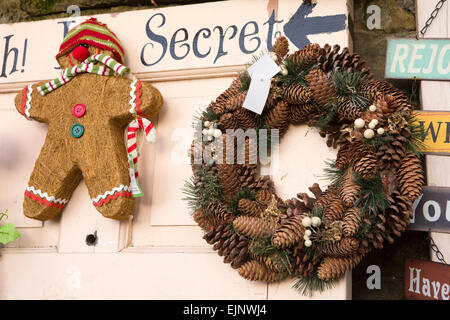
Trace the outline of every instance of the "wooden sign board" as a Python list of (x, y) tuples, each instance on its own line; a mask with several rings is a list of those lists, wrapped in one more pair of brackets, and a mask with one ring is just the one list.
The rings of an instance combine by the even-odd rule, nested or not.
[(423, 140), (425, 148), (421, 152), (428, 154), (440, 154), (438, 155), (446, 154), (450, 155), (450, 111), (417, 111), (416, 115), (424, 140)]
[(385, 78), (402, 79), (412, 79), (414, 78), (428, 80), (450, 80), (450, 39), (423, 39), (419, 40), (408, 38), (403, 38), (399, 39), (393, 38), (388, 40), (386, 59), (385, 74)]
[(449, 300), (450, 294), (450, 266), (444, 264), (422, 260), (408, 258), (405, 260), (404, 277), (404, 294), (406, 299), (421, 300)]
[[(347, 42), (348, 35), (346, 1), (328, 0), (314, 6), (305, 5), (300, 1), (241, 0), (243, 1), (224, 1), (179, 7), (159, 8), (119, 13), (95, 15), (95, 17), (109, 26), (122, 42), (125, 49), (126, 63), (134, 74), (145, 74), (139, 79), (150, 80), (179, 80), (180, 75), (190, 70), (199, 77), (207, 77), (215, 72), (215, 77), (224, 75), (226, 71), (234, 66), (244, 66), (253, 60), (253, 56), (270, 50), (276, 37), (285, 35), (290, 43), (290, 49), (294, 51), (312, 42), (320, 42), (325, 37), (335, 43)], [(1, 25), (0, 34), (0, 83), (21, 82), (25, 83), (58, 77), (60, 71), (55, 59), (60, 44), (64, 36), (69, 30), (89, 17), (82, 16), (60, 19)]]
[(432, 187), (426, 186), (423, 193), (414, 203), (413, 209), (414, 211), (414, 216), (411, 220), (408, 229), (422, 231), (432, 231), (444, 233), (450, 233), (450, 187)]

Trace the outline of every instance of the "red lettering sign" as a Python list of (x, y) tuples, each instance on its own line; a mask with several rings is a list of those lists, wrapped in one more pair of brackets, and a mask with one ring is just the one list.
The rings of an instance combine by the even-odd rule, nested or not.
[(405, 285), (404, 290), (406, 299), (423, 300), (449, 300), (450, 292), (450, 266), (440, 263), (407, 258), (405, 261), (404, 281)]

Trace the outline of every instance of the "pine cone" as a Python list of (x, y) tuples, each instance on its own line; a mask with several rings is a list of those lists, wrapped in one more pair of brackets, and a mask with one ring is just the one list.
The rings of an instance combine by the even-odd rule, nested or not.
[(255, 114), (251, 111), (247, 109), (243, 108), (240, 108), (234, 112), (234, 115), (238, 121), (239, 125), (239, 127), (245, 130), (252, 128), (255, 129), (256, 127), (256, 119)]
[(271, 193), (275, 193), (275, 189), (274, 184), (269, 175), (263, 175), (265, 176), (261, 176), (256, 179), (255, 183), (249, 186), (251, 189), (255, 189), (258, 193), (259, 190), (267, 190)]
[(217, 242), (222, 239), (225, 239), (231, 237), (234, 233), (231, 227), (228, 223), (224, 223), (215, 227), (210, 231), (206, 233), (203, 237), (203, 239), (205, 239), (208, 244), (213, 244)]
[(286, 60), (292, 63), (297, 64), (302, 60), (305, 60), (312, 64), (316, 63), (319, 57), (323, 55), (325, 52), (323, 48), (321, 48), (319, 44), (312, 44), (312, 43), (305, 46), (293, 54), (288, 56)]
[(327, 222), (331, 222), (339, 220), (342, 220), (345, 214), (346, 210), (346, 208), (344, 202), (337, 195), (333, 195), (333, 200), (329, 202), (327, 206), (326, 205), (324, 214)]
[(316, 112), (316, 107), (312, 104), (304, 104), (302, 105), (290, 105), (290, 119), (291, 123), (299, 123), (306, 122), (310, 117), (310, 116)]
[(312, 274), (314, 271), (317, 265), (321, 262), (322, 254), (318, 249), (317, 251), (314, 242), (308, 251), (303, 242), (300, 242), (292, 251), (292, 259), (293, 257), (292, 268), (294, 275), (299, 275), (304, 277)]
[(336, 95), (336, 91), (332, 82), (330, 81), (325, 73), (319, 69), (314, 69), (309, 72), (305, 77), (308, 83), (310, 88), (314, 94), (314, 98), (316, 102), (320, 105), (321, 109), (327, 109), (329, 103), (335, 103), (337, 99)]
[(258, 239), (268, 237), (272, 235), (278, 227), (278, 223), (268, 221), (261, 218), (245, 216), (239, 216), (233, 221), (233, 225), (236, 231), (247, 237), (254, 239)]
[(274, 246), (281, 249), (284, 249), (293, 245), (303, 238), (305, 230), (301, 222), (304, 216), (299, 215), (295, 215), (287, 219), (275, 233), (272, 240)]
[(258, 202), (243, 198), (239, 200), (238, 205), (238, 209), (243, 215), (257, 217), (261, 217), (261, 215), (264, 209), (263, 208)]
[(336, 107), (336, 112), (341, 120), (350, 120), (352, 121), (361, 117), (363, 111), (362, 107), (358, 105), (353, 103), (350, 99), (346, 98), (339, 98)]
[(239, 123), (235, 116), (231, 113), (224, 113), (220, 118), (219, 123), (222, 130), (231, 129), (235, 129), (239, 128)]
[(402, 159), (399, 167), (397, 171), (397, 181), (399, 190), (402, 195), (407, 197), (409, 200), (413, 201), (418, 198), (421, 194), (423, 190), (424, 178), (423, 174), (423, 170), (421, 162), (414, 153), (408, 152)]
[(365, 96), (371, 101), (375, 101), (380, 98), (380, 96), (389, 94), (392, 98), (393, 104), (396, 111), (400, 111), (411, 112), (412, 108), (408, 98), (403, 92), (395, 87), (390, 83), (386, 81), (380, 80), (372, 80), (363, 85), (362, 90), (365, 92)]
[(408, 199), (408, 197), (401, 194), (397, 191), (394, 191), (388, 199), (390, 202), (390, 206), (385, 212), (384, 216), (385, 220), (384, 224), (385, 228), (384, 235), (394, 235), (400, 238), (401, 233), (405, 231), (413, 215), (412, 204), (411, 200)]
[(272, 52), (276, 53), (277, 56), (279, 61), (280, 61), (288, 54), (289, 50), (289, 43), (285, 36), (281, 36), (277, 38), (275, 43), (273, 46)]
[(239, 177), (240, 182), (242, 188), (248, 187), (254, 183), (256, 178), (257, 172), (257, 168), (255, 165), (249, 166), (243, 165), (240, 170)]
[(328, 257), (324, 259), (320, 265), (317, 270), (317, 274), (318, 278), (327, 281), (339, 278), (341, 276), (346, 272), (354, 268), (358, 264), (359, 264), (362, 259), (362, 255), (355, 255), (350, 257), (340, 258), (336, 258)]
[(340, 193), (340, 196), (343, 202), (346, 207), (352, 207), (357, 199), (359, 195), (360, 189), (361, 191), (361, 186), (357, 184), (354, 180), (353, 173), (353, 169), (349, 168), (342, 181), (339, 189)]
[(345, 170), (348, 166), (352, 159), (352, 145), (349, 143), (344, 143), (339, 149), (337, 155), (335, 165), (337, 169), (341, 170)]
[(340, 52), (340, 45), (334, 45), (332, 50), (328, 44), (325, 44), (323, 53), (317, 60), (319, 66), (324, 72), (329, 73), (339, 71), (339, 70), (351, 72), (358, 71), (366, 75), (367, 79), (371, 79), (373, 75), (368, 67), (366, 67), (366, 62), (360, 58), (359, 54), (350, 54), (349, 49), (345, 48)]
[(233, 217), (233, 214), (228, 211), (219, 203), (210, 203), (205, 207), (203, 209), (204, 213), (208, 215), (212, 215), (222, 223), (226, 222), (230, 222)]
[(361, 222), (361, 210), (355, 207), (353, 208), (348, 209), (348, 210), (345, 214), (343, 220), (344, 221), (343, 226), (343, 235), (346, 237), (350, 237), (355, 236), (357, 232)]
[(280, 101), (275, 107), (275, 108), (269, 111), (265, 117), (264, 121), (268, 128), (273, 129), (279, 129), (280, 138), (287, 131), (289, 124), (290, 108), (288, 103), (284, 101)]
[(280, 273), (272, 270), (268, 268), (262, 263), (254, 260), (250, 260), (241, 266), (238, 271), (240, 276), (248, 280), (255, 281), (259, 281), (270, 282), (279, 281), (286, 277), (287, 274)]
[(242, 87), (242, 83), (240, 77), (239, 77), (234, 80), (228, 89), (218, 96), (212, 106), (216, 114), (220, 115), (224, 113), (226, 109), (226, 105), (228, 100), (232, 97), (240, 93), (240, 88)]
[(355, 163), (354, 168), (355, 173), (356, 173), (367, 179), (368, 178), (372, 178), (375, 174), (377, 170), (377, 158), (375, 154), (376, 153), (368, 153), (368, 154), (361, 158)]
[(406, 142), (406, 138), (400, 134), (397, 130), (393, 130), (388, 132), (391, 137), (394, 140), (379, 147), (376, 155), (378, 159), (378, 162), (380, 171), (392, 169), (397, 169), (401, 162), (401, 160), (405, 155), (404, 143)]
[(337, 199), (340, 199), (338, 195), (337, 194), (336, 188), (334, 186), (330, 186), (322, 193), (320, 197), (317, 198), (316, 205), (324, 210), (326, 209), (326, 208), (329, 204)]
[(313, 98), (313, 92), (308, 88), (306, 88), (302, 85), (298, 83), (291, 83), (291, 84), (284, 86), (283, 87), (283, 97), (289, 102), (295, 104), (306, 104), (310, 102)]
[(218, 172), (219, 182), (222, 189), (222, 193), (225, 199), (225, 200), (229, 200), (235, 195), (239, 188), (240, 183), (239, 178), (239, 173), (237, 165), (221, 164), (217, 164)]
[(219, 223), (219, 219), (213, 215), (209, 214), (210, 215), (206, 215), (200, 210), (196, 210), (195, 212), (194, 210), (193, 218), (196, 223), (205, 231), (208, 232), (215, 228), (218, 224)]
[(331, 257), (343, 257), (351, 255), (356, 253), (358, 249), (359, 245), (359, 241), (357, 239), (353, 238), (342, 238), (340, 241), (324, 245), (323, 249), (325, 254)]

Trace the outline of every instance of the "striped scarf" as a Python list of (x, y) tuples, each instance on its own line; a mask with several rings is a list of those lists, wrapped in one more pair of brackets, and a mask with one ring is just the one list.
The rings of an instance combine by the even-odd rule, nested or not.
[[(107, 76), (111, 75), (113, 73), (111, 71), (120, 76), (124, 76), (130, 70), (109, 56), (105, 54), (97, 54), (88, 58), (82, 63), (70, 68), (63, 70), (61, 76), (42, 85), (37, 88), (38, 92), (43, 96), (53, 91), (59, 87), (65, 84), (71, 80), (77, 75), (83, 73), (90, 73)], [(100, 66), (93, 64), (96, 62), (100, 62), (106, 66)]]

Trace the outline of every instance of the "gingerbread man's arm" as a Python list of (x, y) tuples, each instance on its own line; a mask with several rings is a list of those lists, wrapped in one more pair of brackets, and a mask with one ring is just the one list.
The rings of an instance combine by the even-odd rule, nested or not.
[(54, 93), (47, 94), (46, 96), (42, 96), (37, 89), (41, 85), (46, 82), (36, 84), (27, 86), (18, 93), (15, 98), (15, 104), (17, 111), (29, 120), (36, 120), (36, 121), (48, 123), (51, 108), (53, 104), (52, 100), (56, 98)]
[(153, 117), (156, 116), (162, 107), (163, 103), (163, 99), (159, 91), (150, 84), (145, 82), (136, 80), (134, 81), (129, 79), (117, 77), (109, 77), (104, 90), (103, 96), (103, 100), (106, 110), (112, 113), (112, 117), (121, 120), (130, 121), (137, 116)]

